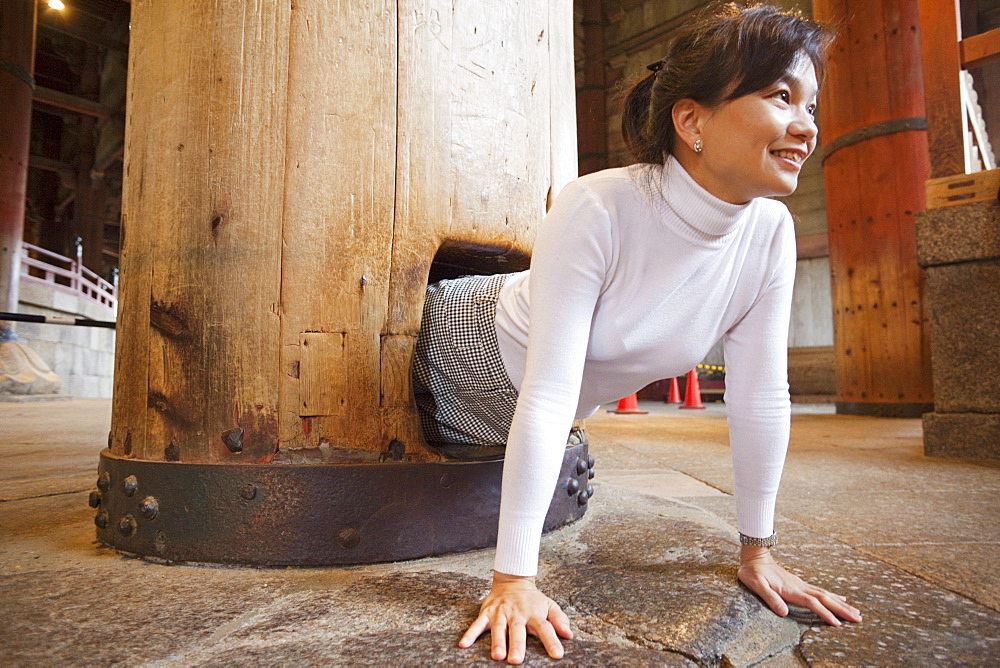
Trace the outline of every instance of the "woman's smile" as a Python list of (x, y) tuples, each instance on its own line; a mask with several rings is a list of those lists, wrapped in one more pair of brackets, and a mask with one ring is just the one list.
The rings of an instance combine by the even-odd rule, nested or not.
[(805, 161), (815, 148), (818, 130), (814, 119), (815, 103), (818, 87), (814, 66), (808, 58), (800, 57), (788, 74), (774, 84), (759, 91), (726, 101), (711, 109), (703, 108), (699, 115), (697, 136), (702, 140), (703, 150), (698, 153), (684, 151), (678, 158), (694, 179), (713, 195), (730, 203), (743, 204), (756, 197), (786, 196), (792, 193), (797, 186), (798, 175)]

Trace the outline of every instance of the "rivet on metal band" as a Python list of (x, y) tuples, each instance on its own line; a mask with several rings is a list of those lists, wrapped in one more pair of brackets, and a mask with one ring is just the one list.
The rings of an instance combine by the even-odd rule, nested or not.
[(777, 543), (777, 538), (776, 533), (772, 533), (769, 537), (763, 538), (750, 537), (740, 533), (740, 544), (745, 545), (764, 547), (771, 547)]

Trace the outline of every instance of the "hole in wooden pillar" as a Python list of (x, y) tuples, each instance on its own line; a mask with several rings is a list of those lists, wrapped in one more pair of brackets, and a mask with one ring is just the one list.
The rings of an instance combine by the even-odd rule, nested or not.
[[(428, 285), (442, 280), (474, 275), (484, 276), (520, 272), (528, 269), (530, 264), (530, 255), (524, 251), (510, 246), (450, 240), (446, 240), (442, 243), (434, 257), (429, 271)], [(446, 443), (423, 432), (425, 442), (429, 443), (435, 451), (460, 459), (467, 458), (469, 446)], [(414, 398), (417, 405), (429, 406), (434, 403), (434, 399), (426, 388), (418, 387), (423, 385), (418, 382), (414, 388)], [(476, 456), (502, 456), (502, 448), (485, 449), (475, 445)], [(495, 387), (496, 392), (507, 392), (507, 387)], [(481, 388), (488, 393), (494, 390)]]
[(530, 255), (521, 250), (507, 246), (462, 241), (446, 240), (440, 246), (431, 264), (428, 283), (469, 275), (488, 275), (517, 272), (529, 269)]

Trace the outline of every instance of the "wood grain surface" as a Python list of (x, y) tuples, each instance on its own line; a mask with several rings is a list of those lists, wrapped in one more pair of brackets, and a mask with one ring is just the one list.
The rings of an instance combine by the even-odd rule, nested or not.
[[(925, 275), (916, 262), (915, 214), (924, 209), (925, 183), (930, 171), (926, 131), (912, 130), (869, 138), (837, 150), (824, 161), (824, 172), (833, 299), (834, 342), (837, 364), (837, 402), (857, 404), (924, 404), (932, 401), (929, 337), (925, 299)], [(883, 121), (924, 116), (924, 105), (916, 4), (897, 0), (875, 3), (852, 0), (824, 0), (814, 3), (815, 18), (836, 24), (840, 32), (831, 52), (828, 76), (820, 95), (823, 140), (830, 142), (845, 134)]]
[[(123, 210), (122, 278), (111, 449), (141, 459), (236, 463), (269, 462), (278, 449), (326, 446), (382, 451), (394, 439), (404, 443), (408, 459), (433, 460), (419, 432), (410, 389), (409, 371), (431, 264), (442, 244), (470, 271), (521, 269), (549, 201), (576, 174), (571, 3), (494, 0), (487, 7), (430, 0), (386, 0), (331, 4), (318, 0), (257, 4), (224, 2), (205, 8), (174, 0), (136, 0), (133, 4)], [(241, 432), (241, 448), (228, 447), (221, 435)]]

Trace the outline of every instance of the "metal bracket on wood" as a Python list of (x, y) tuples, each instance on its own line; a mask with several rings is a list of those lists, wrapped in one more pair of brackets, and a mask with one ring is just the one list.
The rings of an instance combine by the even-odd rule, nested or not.
[(909, 117), (888, 120), (871, 124), (846, 133), (825, 145), (822, 150), (822, 162), (826, 162), (836, 151), (872, 138), (908, 131), (927, 130), (927, 121), (925, 117)]
[[(113, 455), (105, 449), (100, 456), (98, 490), (91, 493), (98, 539), (121, 552), (172, 562), (203, 562), (273, 566), (318, 566), (385, 562), (452, 553), (493, 546), (496, 540), (503, 461), (324, 465), (228, 465), (141, 461)], [(560, 475), (543, 528), (548, 532), (582, 518), (593, 489), (588, 480), (593, 477), (594, 462), (585, 442), (566, 448)]]

